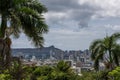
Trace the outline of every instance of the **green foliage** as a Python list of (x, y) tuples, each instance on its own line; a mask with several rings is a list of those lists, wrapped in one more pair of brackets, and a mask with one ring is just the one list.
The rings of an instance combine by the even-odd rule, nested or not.
[[(97, 71), (99, 68), (99, 62), (102, 61), (106, 63), (107, 63), (106, 68), (113, 69), (114, 67), (119, 65), (119, 60), (120, 56), (119, 51), (120, 53), (120, 44), (116, 43), (118, 42), (116, 41), (120, 39), (120, 33), (115, 33), (110, 36), (106, 36), (106, 37), (102, 39), (98, 39), (92, 42), (90, 46), (90, 50), (92, 54), (91, 55), (92, 60), (94, 60), (94, 67)], [(104, 56), (107, 55), (109, 56)]]
[(89, 71), (85, 72), (87, 71), (82, 72), (82, 76), (79, 77), (79, 80), (109, 80), (108, 77), (108, 72), (110, 71), (106, 70), (104, 71), (96, 71), (98, 72), (94, 71)]
[(11, 80), (11, 78), (10, 74), (0, 74), (0, 80)]
[(79, 80), (77, 76), (79, 76), (75, 74), (67, 63), (63, 61), (60, 61), (55, 67), (51, 67), (47, 66), (36, 67), (32, 74), (32, 79), (35, 80)]
[[(12, 34), (15, 38), (19, 38), (21, 32), (25, 34), (28, 38), (34, 45), (36, 47), (43, 47), (44, 40), (43, 35), (43, 34), (48, 32), (48, 27), (46, 23), (45, 24), (45, 19), (43, 17), (42, 13), (46, 12), (47, 10), (45, 6), (41, 4), (39, 0), (0, 0), (0, 16), (1, 20), (0, 27), (0, 39), (1, 44), (0, 56), (0, 70), (4, 70), (6, 68), (7, 70), (11, 64), (11, 42), (12, 44), (10, 37)], [(6, 23), (9, 22), (9, 25)], [(5, 42), (1, 42), (2, 40)], [(3, 43), (3, 46), (2, 44)]]
[(58, 66), (54, 67), (53, 72), (51, 74), (51, 80), (53, 79), (54, 80), (79, 80), (77, 79), (78, 77), (77, 78), (78, 75), (74, 73), (74, 72), (71, 68), (66, 62), (62, 61), (61, 61), (56, 65)]
[(96, 80), (96, 76), (98, 75), (94, 72), (82, 72), (82, 77), (81, 75), (80, 80)]
[(11, 33), (9, 34), (11, 34), (16, 38), (18, 38), (21, 32), (23, 32), (29, 39), (30, 40), (34, 43), (35, 46), (40, 47), (43, 45), (44, 40), (42, 35), (43, 33), (47, 33), (48, 32), (48, 28), (43, 17), (42, 13), (46, 12), (47, 10), (45, 6), (40, 3), (40, 1), (36, 0), (0, 0), (0, 9), (1, 7), (0, 12), (1, 19), (0, 32), (0, 38), (4, 38), (6, 36), (5, 31), (8, 27), (7, 22), (9, 21), (10, 25), (9, 23), (9, 28), (11, 29)]
[[(5, 70), (3, 74), (0, 74), (0, 80), (107, 80), (108, 78), (108, 73), (107, 69), (106, 71), (101, 71), (93, 72), (95, 71), (82, 72), (82, 76), (77, 75), (66, 62), (62, 61), (60, 61), (57, 65), (53, 67), (47, 66), (36, 66), (34, 67), (24, 66), (20, 63), (16, 61), (15, 61), (10, 69), (10, 72), (9, 70)], [(116, 68), (116, 71), (114, 70), (109, 73), (109, 76), (113, 77), (114, 75), (114, 77), (119, 76), (120, 72), (120, 68)], [(115, 79), (118, 80), (120, 79)]]
[(105, 70), (103, 71), (99, 71), (95, 74), (97, 74), (96, 79), (99, 80), (108, 80), (109, 79), (108, 74), (109, 70)]
[(108, 73), (108, 75), (109, 75), (111, 79), (118, 80), (120, 80), (120, 67), (118, 67)]
[(48, 79), (48, 78), (52, 71), (52, 68), (47, 66), (42, 66), (40, 67), (35, 67), (33, 71), (31, 72), (32, 74), (31, 75), (31, 79), (35, 80), (40, 79), (40, 80), (45, 79), (45, 80)]

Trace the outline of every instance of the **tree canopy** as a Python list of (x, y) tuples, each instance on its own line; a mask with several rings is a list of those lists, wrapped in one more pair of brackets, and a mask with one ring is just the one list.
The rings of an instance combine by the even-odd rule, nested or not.
[(0, 36), (1, 38), (5, 38), (6, 34), (6, 32), (5, 32), (8, 27), (9, 29), (9, 34), (15, 35), (13, 36), (17, 38), (18, 38), (21, 32), (23, 32), (28, 38), (30, 40), (34, 43), (34, 45), (38, 47), (39, 45), (39, 47), (43, 46), (43, 41), (44, 43), (43, 35), (41, 34), (48, 32), (48, 28), (43, 17), (43, 14), (41, 14), (47, 11), (47, 10), (45, 6), (41, 4), (38, 0), (0, 0), (0, 9), (1, 7), (0, 12), (1, 19), (0, 32)]
[(120, 33), (115, 33), (110, 36), (107, 36), (103, 39), (98, 39), (92, 42), (90, 48), (91, 54), (92, 52), (91, 57), (93, 61), (94, 59), (94, 65), (95, 69), (98, 69), (99, 65), (99, 63), (100, 61), (106, 63), (107, 63), (107, 67), (109, 68), (113, 68), (117, 65), (118, 66), (119, 65), (120, 51), (120, 44), (118, 44), (118, 40), (120, 39)]

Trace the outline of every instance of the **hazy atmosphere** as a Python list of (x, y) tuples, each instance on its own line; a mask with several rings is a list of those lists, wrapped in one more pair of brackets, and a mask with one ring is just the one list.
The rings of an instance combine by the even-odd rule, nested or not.
[(120, 80), (120, 0), (0, 0), (0, 80)]
[[(102, 0), (39, 0), (48, 8), (48, 12), (44, 14), (46, 21), (46, 22), (49, 27), (49, 31), (48, 33), (44, 35), (45, 41), (44, 47), (45, 46), (49, 46), (53, 45), (58, 48), (65, 50), (83, 50), (89, 48), (90, 43), (95, 39), (100, 38), (102, 38), (107, 35), (110, 35), (115, 32), (120, 31), (120, 9), (119, 4), (120, 6), (120, 0), (108, 0), (110, 1), (106, 0), (100, 1)], [(26, 38), (24, 34), (21, 34), (21, 37), (18, 39), (13, 39), (13, 42), (12, 47), (15, 48), (25, 48), (34, 47), (31, 44)]]

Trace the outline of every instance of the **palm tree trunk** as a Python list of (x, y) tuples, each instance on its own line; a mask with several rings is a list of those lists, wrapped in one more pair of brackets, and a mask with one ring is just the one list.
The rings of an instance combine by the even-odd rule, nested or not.
[(2, 20), (0, 27), (0, 37), (2, 41), (3, 39), (2, 45), (3, 43), (3, 49), (0, 53), (0, 59), (1, 63), (0, 66), (4, 69), (9, 67), (10, 65), (11, 54), (10, 53), (10, 47), (11, 43), (7, 43), (11, 41), (10, 40), (8, 41), (9, 40), (5, 40), (9, 38), (5, 38), (5, 31), (7, 27), (7, 18), (4, 13), (3, 15), (2, 13), (1, 18), (1, 22)]
[(4, 38), (5, 36), (5, 30), (7, 27), (7, 19), (5, 15), (3, 14), (1, 18), (2, 20), (0, 30), (0, 38)]
[(112, 53), (111, 55), (111, 50), (109, 50), (109, 54), (110, 64), (110, 69), (111, 71), (114, 67), (113, 64)]

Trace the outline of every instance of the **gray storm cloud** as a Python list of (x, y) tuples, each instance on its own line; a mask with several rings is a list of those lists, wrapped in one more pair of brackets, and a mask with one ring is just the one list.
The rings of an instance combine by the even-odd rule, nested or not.
[[(72, 24), (78, 24), (78, 27), (82, 28), (84, 27), (88, 27), (89, 25), (89, 21), (91, 21), (93, 17), (96, 18), (103, 18), (103, 20), (106, 16), (106, 18), (111, 17), (120, 17), (120, 6), (119, 8), (120, 1), (118, 0), (108, 0), (110, 1), (106, 0), (103, 1), (99, 0), (39, 0), (48, 8), (48, 12), (47, 14), (48, 16), (46, 18), (48, 23), (54, 24), (58, 24), (59, 25), (63, 23), (63, 24), (69, 21), (73, 21), (74, 23)], [(58, 14), (60, 13), (61, 13), (65, 14), (61, 16), (62, 15), (56, 15)], [(48, 13), (52, 13), (55, 14), (55, 16), (54, 16), (50, 14)]]
[[(64, 22), (71, 21), (75, 21), (73, 22), (77, 23), (79, 28), (88, 27), (89, 20), (91, 20), (91, 18), (95, 13), (97, 9), (95, 8), (97, 7), (94, 7), (88, 4), (79, 4), (79, 2), (78, 2), (79, 0), (41, 0), (42, 3), (48, 8), (48, 12), (47, 14), (48, 16), (46, 18), (48, 23), (55, 24), (59, 24), (59, 25), (63, 23), (64, 25)], [(65, 14), (64, 16), (58, 15), (57, 14), (58, 14), (61, 13)], [(51, 14), (49, 13), (54, 13), (52, 14)], [(55, 14), (56, 15), (52, 15), (54, 14)]]
[[(61, 49), (67, 50), (72, 49), (72, 50), (75, 49), (79, 50), (80, 49), (84, 49), (88, 48), (91, 42), (95, 39), (97, 39), (102, 38), (106, 36), (106, 31), (108, 31), (107, 33), (111, 34), (117, 31), (119, 31), (120, 33), (120, 0), (39, 0), (47, 7), (48, 11), (48, 12), (44, 14), (44, 16), (46, 20), (46, 22), (49, 26), (49, 33), (44, 35), (45, 37), (45, 46), (55, 45), (57, 47)], [(20, 35), (22, 36), (20, 40), (19, 38), (18, 41), (12, 41), (17, 43), (13, 43), (13, 47), (32, 47), (25, 38), (25, 35)], [(27, 44), (22, 44), (25, 43)]]

